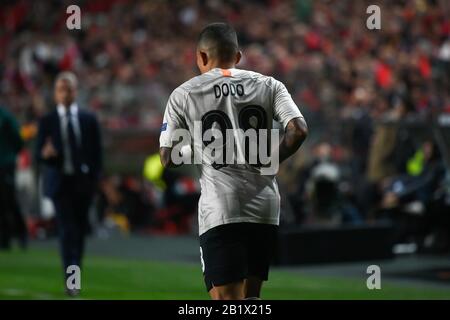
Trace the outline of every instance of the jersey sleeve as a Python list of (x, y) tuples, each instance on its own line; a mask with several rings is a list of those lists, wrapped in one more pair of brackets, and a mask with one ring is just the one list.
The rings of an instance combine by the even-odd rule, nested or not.
[(180, 129), (187, 129), (186, 125), (184, 109), (184, 95), (183, 91), (178, 88), (170, 95), (164, 114), (163, 121), (160, 131), (160, 147), (173, 147), (173, 142), (172, 140), (175, 130)]
[(279, 81), (275, 80), (274, 91), (274, 119), (282, 124), (283, 128), (284, 129), (290, 120), (299, 117), (303, 117), (298, 107), (293, 100), (291, 96), (287, 90), (284, 84)]

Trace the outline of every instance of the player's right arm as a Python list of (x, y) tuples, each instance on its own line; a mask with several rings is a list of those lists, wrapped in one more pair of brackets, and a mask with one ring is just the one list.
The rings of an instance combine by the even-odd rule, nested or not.
[(274, 118), (282, 124), (285, 131), (285, 133), (281, 139), (279, 147), (279, 162), (281, 163), (295, 153), (306, 139), (308, 132), (308, 128), (305, 120), (299, 109), (288, 92), (285, 85), (275, 79), (274, 108)]
[(187, 129), (185, 120), (185, 116), (183, 107), (185, 100), (185, 96), (183, 91), (178, 87), (171, 95), (169, 98), (164, 115), (163, 122), (161, 129), (160, 136), (160, 158), (162, 165), (166, 168), (170, 168), (179, 166), (173, 163), (171, 155), (174, 144), (173, 138), (175, 130), (180, 129)]

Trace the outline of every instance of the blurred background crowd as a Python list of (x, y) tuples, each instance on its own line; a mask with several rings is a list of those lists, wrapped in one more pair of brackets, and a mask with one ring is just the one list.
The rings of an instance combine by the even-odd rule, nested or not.
[[(195, 232), (196, 199), (200, 190), (189, 169), (171, 172), (162, 170), (156, 155), (159, 131), (166, 102), (172, 90), (198, 73), (195, 67), (195, 46), (198, 33), (207, 23), (226, 20), (236, 28), (244, 58), (238, 67), (270, 75), (285, 83), (308, 122), (311, 134), (302, 150), (281, 168), (279, 178), (284, 224), (323, 224), (333, 226), (368, 223), (381, 220), (393, 221), (399, 228), (397, 242), (413, 242), (419, 250), (448, 251), (450, 247), (449, 127), (450, 105), (450, 3), (444, 0), (376, 1), (381, 9), (381, 30), (368, 30), (366, 8), (374, 1), (316, 1), (308, 0), (224, 1), (214, 0), (162, 1), (99, 0), (79, 1), (50, 1), (3, 0), (0, 13), (0, 106), (16, 116), (25, 145), (18, 158), (17, 186), (20, 205), (33, 237), (51, 233), (51, 208), (39, 196), (39, 179), (31, 156), (36, 132), (36, 124), (43, 113), (54, 107), (52, 94), (55, 75), (64, 70), (74, 71), (80, 79), (78, 104), (96, 113), (104, 130), (105, 144), (105, 168), (93, 220), (103, 235), (110, 224), (124, 231), (175, 233)], [(66, 7), (77, 3), (81, 8), (82, 30), (68, 30), (66, 26)]]

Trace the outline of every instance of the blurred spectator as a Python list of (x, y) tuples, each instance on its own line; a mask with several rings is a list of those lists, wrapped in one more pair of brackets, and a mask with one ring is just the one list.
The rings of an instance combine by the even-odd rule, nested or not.
[(165, 170), (161, 163), (159, 154), (152, 154), (145, 161), (143, 173), (146, 180), (153, 188), (153, 192), (155, 196), (159, 201), (155, 201), (157, 209), (152, 220), (152, 231), (173, 234), (181, 234), (193, 231), (192, 224), (193, 217), (196, 217), (198, 200), (200, 195), (200, 187), (197, 181), (190, 176), (178, 170)]
[(306, 192), (311, 204), (311, 214), (308, 219), (308, 223), (318, 223), (330, 225), (338, 225), (345, 223), (356, 224), (363, 221), (356, 207), (347, 196), (348, 194), (342, 188), (345, 184), (340, 166), (332, 158), (330, 145), (326, 143), (322, 143), (315, 147), (315, 158), (308, 170), (309, 172), (306, 182)]
[(11, 244), (11, 238), (17, 237), (21, 247), (25, 248), (27, 241), (27, 229), (19, 206), (17, 202), (15, 186), (16, 164), (16, 159), (19, 152), (22, 148), (23, 144), (18, 125), (13, 115), (3, 107), (0, 107), (0, 249), (9, 249)]
[[(408, 162), (408, 170), (407, 174), (396, 176), (389, 179), (385, 184), (381, 204), (381, 210), (388, 219), (399, 220), (406, 222), (401, 224), (404, 228), (400, 231), (399, 238), (404, 241), (421, 234), (429, 235), (437, 225), (432, 222), (448, 220), (448, 214), (435, 211), (436, 207), (444, 208), (442, 201), (446, 175), (444, 165), (437, 146), (431, 141), (425, 141), (420, 147), (414, 155)], [(436, 233), (440, 236), (447, 237), (448, 231), (442, 234), (442, 227), (446, 228), (450, 226), (448, 223), (439, 226), (441, 230)], [(448, 240), (450, 239), (445, 239), (445, 245), (449, 245)], [(424, 224), (425, 220), (429, 224)], [(429, 209), (433, 206), (434, 210)]]
[(227, 20), (235, 26), (239, 35), (244, 57), (239, 67), (246, 68), (275, 76), (285, 82), (306, 113), (313, 128), (324, 122), (331, 126), (319, 126), (323, 136), (336, 127), (336, 115), (345, 118), (372, 109), (368, 114), (383, 113), (394, 106), (397, 100), (406, 101), (408, 110), (422, 114), (430, 114), (449, 106), (448, 79), (450, 59), (448, 38), (450, 29), (445, 0), (425, 1), (379, 1), (383, 15), (382, 30), (370, 31), (365, 28), (365, 10), (371, 1), (343, 1), (335, 2), (302, 0), (290, 1), (149, 1), (107, 0), (79, 1), (82, 12), (82, 30), (69, 32), (65, 25), (67, 1), (44, 1), (34, 2), (22, 0), (2, 3), (0, 42), (5, 49), (0, 55), (1, 96), (22, 119), (39, 116), (51, 98), (51, 80), (59, 71), (75, 70), (83, 80), (80, 86), (80, 102), (99, 112), (102, 121), (110, 127), (119, 128), (135, 125), (157, 128), (167, 98), (173, 88), (196, 74), (194, 59), (195, 36), (202, 27), (212, 21)]
[(116, 176), (111, 176), (103, 179), (100, 185), (100, 196), (98, 201), (97, 208), (99, 215), (99, 223), (104, 224), (106, 218), (117, 222), (117, 216), (123, 216), (122, 220), (126, 219), (126, 224), (125, 231), (140, 231), (151, 225), (153, 217), (154, 205), (151, 200), (146, 194), (144, 184), (137, 178), (130, 176), (126, 176), (121, 178)]

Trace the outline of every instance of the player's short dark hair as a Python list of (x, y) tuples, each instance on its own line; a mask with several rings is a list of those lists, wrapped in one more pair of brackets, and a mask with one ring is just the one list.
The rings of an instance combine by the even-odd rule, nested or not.
[(238, 43), (236, 31), (227, 23), (213, 23), (206, 26), (201, 32), (199, 36), (198, 43), (199, 48), (206, 49), (210, 55), (218, 59), (219, 61), (226, 62), (234, 60), (235, 56), (238, 51)]

